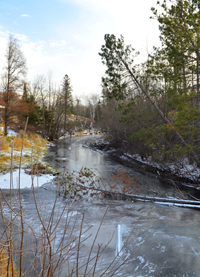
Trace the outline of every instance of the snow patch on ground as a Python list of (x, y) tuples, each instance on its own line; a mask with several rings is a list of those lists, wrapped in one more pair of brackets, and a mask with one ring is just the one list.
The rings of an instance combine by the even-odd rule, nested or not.
[[(22, 156), (27, 156), (27, 155), (31, 156), (32, 152), (32, 149), (25, 149), (27, 148), (23, 149)], [(1, 151), (1, 155), (6, 156), (11, 156), (11, 151), (3, 151), (5, 150)], [(21, 151), (17, 150), (13, 150), (13, 155), (15, 156), (19, 156), (21, 155)], [(33, 151), (34, 153), (34, 150)]]
[[(18, 136), (20, 134), (14, 131), (9, 128), (8, 127), (7, 134), (8, 132), (7, 136), (12, 136), (10, 137), (14, 136)], [(4, 127), (0, 126), (0, 132), (3, 132), (4, 131)]]
[(49, 148), (53, 146), (54, 146), (56, 145), (52, 142), (50, 142), (47, 144), (47, 148)]
[(20, 134), (8, 128), (8, 135), (6, 136), (18, 136)]
[[(24, 169), (21, 169), (20, 172), (20, 188), (30, 188), (32, 185), (32, 176), (25, 173)], [(49, 174), (44, 174), (46, 175), (38, 176), (34, 176), (33, 182), (34, 186), (40, 186), (46, 183), (51, 182), (54, 177), (53, 175)], [(3, 175), (0, 175), (0, 188), (3, 189), (9, 189), (10, 187), (10, 173), (7, 173)], [(19, 187), (19, 170), (13, 172), (13, 188), (16, 189)]]

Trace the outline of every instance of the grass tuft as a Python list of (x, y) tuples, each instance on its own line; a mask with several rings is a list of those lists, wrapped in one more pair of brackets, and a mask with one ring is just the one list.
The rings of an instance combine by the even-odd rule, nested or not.
[(7, 141), (5, 137), (0, 137), (0, 143), (1, 145), (0, 150), (2, 151), (6, 151), (10, 149), (10, 145), (9, 141)]
[(17, 271), (14, 265), (13, 267), (13, 271), (14, 271), (12, 275), (12, 266), (13, 265), (9, 264), (9, 270), (7, 270), (8, 268), (8, 257), (6, 253), (5, 255), (6, 251), (4, 249), (0, 249), (0, 276), (12, 276), (16, 277), (18, 276)]
[[(17, 137), (15, 138), (14, 139), (14, 150), (16, 150), (20, 151), (22, 146), (22, 138)], [(25, 139), (24, 142), (24, 146), (23, 144), (24, 148), (31, 148), (31, 143), (29, 141)]]

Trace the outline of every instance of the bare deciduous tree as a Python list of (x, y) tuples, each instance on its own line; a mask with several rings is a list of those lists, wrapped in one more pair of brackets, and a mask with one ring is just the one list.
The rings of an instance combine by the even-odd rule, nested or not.
[(99, 95), (94, 93), (92, 94), (86, 98), (87, 100), (88, 107), (90, 112), (90, 116), (92, 120), (91, 127), (92, 127), (96, 112), (98, 105), (99, 99)]
[(2, 77), (2, 82), (3, 92), (1, 95), (1, 101), (4, 106), (5, 106), (4, 112), (6, 113), (4, 114), (5, 120), (5, 128), (4, 132), (6, 136), (7, 134), (8, 124), (10, 115), (10, 111), (11, 107), (10, 102), (12, 98), (13, 93), (23, 85), (22, 79), (25, 77), (27, 69), (26, 64), (26, 60), (18, 42), (11, 33), (8, 39), (8, 43), (5, 55), (6, 61), (6, 63)]

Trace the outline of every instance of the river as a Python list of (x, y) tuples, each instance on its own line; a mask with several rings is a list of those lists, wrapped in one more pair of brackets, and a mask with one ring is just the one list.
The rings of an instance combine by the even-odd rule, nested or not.
[[(200, 213), (196, 210), (175, 207), (149, 203), (124, 201), (119, 201), (115, 200), (109, 208), (103, 223), (98, 239), (98, 243), (106, 243), (114, 232), (113, 238), (106, 250), (105, 258), (102, 265), (112, 258), (116, 255), (116, 251), (122, 249), (121, 254), (125, 256), (135, 251), (128, 262), (123, 267), (123, 269), (119, 276), (196, 276), (200, 276)], [(51, 147), (45, 160), (51, 163), (53, 167), (62, 169), (66, 166), (69, 171), (75, 170), (78, 171), (84, 166), (99, 171), (101, 176), (108, 178), (120, 168), (127, 171), (129, 175), (133, 175), (142, 182), (156, 186), (162, 190), (166, 190), (165, 185), (157, 180), (155, 176), (151, 178), (147, 175), (135, 172), (131, 169), (126, 168), (111, 159), (108, 155), (97, 152), (82, 146), (85, 140), (91, 139), (90, 137), (79, 137), (58, 141), (55, 145)], [(81, 202), (80, 211), (85, 214), (84, 226), (86, 227), (92, 224), (94, 234), (97, 229), (107, 206), (111, 200), (102, 200), (94, 199), (89, 201), (85, 199)], [(92, 241), (89, 238), (83, 251), (87, 252)], [(126, 240), (131, 233), (129, 240), (125, 245)], [(94, 135), (91, 140), (96, 140)]]
[[(71, 218), (71, 223), (76, 222), (73, 228), (73, 236), (78, 235), (80, 231), (81, 221), (84, 213), (83, 231), (92, 226), (86, 234), (82, 234), (82, 240), (91, 234), (80, 250), (80, 264), (85, 262), (89, 254), (92, 243), (107, 207), (109, 206), (94, 247), (93, 254), (97, 253), (98, 248), (97, 244), (105, 246), (109, 242), (101, 258), (101, 262), (97, 265), (97, 269), (106, 268), (118, 253), (116, 261), (120, 263), (128, 257), (128, 260), (122, 267), (120, 272), (113, 276), (136, 277), (147, 276), (158, 277), (163, 276), (167, 277), (176, 276), (200, 276), (200, 212), (197, 210), (150, 203), (151, 202), (136, 202), (117, 200), (112, 201), (106, 198), (100, 199), (96, 197), (84, 197), (82, 201), (77, 201), (77, 206), (69, 210)], [(172, 190), (169, 185), (159, 181), (155, 176), (136, 172), (131, 168), (127, 168), (113, 160), (107, 155), (82, 146), (85, 141), (99, 139), (98, 135), (89, 137), (79, 137), (57, 141), (54, 146), (50, 147), (45, 160), (51, 163), (53, 167), (63, 170), (65, 166), (68, 171), (78, 171), (83, 167), (87, 167), (98, 172), (98, 175), (108, 180), (112, 174), (116, 174), (119, 168), (131, 176), (138, 180), (141, 191), (148, 186), (154, 190), (156, 189), (162, 193), (170, 195)], [(22, 206), (27, 209), (24, 215), (24, 221), (32, 226), (32, 230), (39, 236), (42, 235), (42, 227), (36, 215), (36, 211), (33, 196), (29, 194), (30, 189), (21, 189)], [(45, 202), (45, 218), (49, 217), (52, 209), (55, 196), (55, 188), (52, 187)], [(55, 238), (54, 236), (55, 246), (60, 243), (67, 220), (66, 214), (64, 219), (57, 228), (57, 233)], [(37, 203), (40, 203), (45, 197), (49, 184), (45, 184), (36, 190)], [(72, 267), (76, 258), (76, 252), (70, 258), (70, 262), (65, 266), (60, 275), (62, 277), (67, 276), (67, 268)], [(67, 198), (60, 202), (61, 197), (59, 197), (54, 215), (55, 219), (67, 200)], [(9, 216), (9, 209), (4, 208), (4, 216)], [(30, 240), (27, 234), (26, 239), (28, 249)], [(13, 209), (18, 211), (19, 207), (13, 203)], [(9, 202), (9, 191), (5, 193)], [(99, 273), (93, 276), (99, 276)]]

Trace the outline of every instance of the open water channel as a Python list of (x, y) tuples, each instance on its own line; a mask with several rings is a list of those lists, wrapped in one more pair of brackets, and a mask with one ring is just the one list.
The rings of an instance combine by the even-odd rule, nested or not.
[[(98, 239), (98, 243), (106, 243), (114, 232), (113, 238), (106, 250), (105, 258), (101, 263), (105, 263), (116, 255), (116, 251), (122, 249), (121, 254), (126, 256), (135, 251), (128, 262), (123, 266), (123, 270), (118, 276), (200, 276), (200, 211), (191, 209), (181, 208), (150, 203), (115, 200), (111, 205), (104, 220)], [(131, 169), (126, 168), (111, 159), (108, 155), (97, 152), (82, 146), (84, 141), (91, 138), (82, 137), (58, 141), (49, 150), (48, 156), (45, 159), (55, 167), (62, 169), (65, 165), (69, 171), (74, 170), (79, 171), (83, 166), (93, 169), (98, 170), (103, 177), (108, 178), (111, 174), (116, 173), (119, 168), (128, 172), (128, 174), (133, 175), (142, 182), (151, 184), (162, 190), (166, 189), (164, 184), (159, 182), (156, 176), (152, 177), (135, 172)], [(80, 212), (85, 214), (85, 218), (84, 223), (86, 227), (92, 224), (94, 234), (97, 229), (107, 206), (111, 200), (105, 200), (92, 199), (91, 201), (83, 200), (80, 207)], [(86, 243), (86, 253), (91, 243), (90, 238)], [(132, 231), (128, 243), (124, 243)], [(91, 137), (95, 141), (95, 136)]]
[[(116, 276), (122, 276), (126, 277), (135, 276), (169, 277), (174, 276), (200, 276), (200, 211), (198, 210), (155, 204), (148, 202), (133, 202), (129, 201), (115, 200), (111, 203), (111, 199), (99, 199), (95, 197), (93, 198), (84, 198), (79, 204), (77, 223), (73, 233), (78, 233), (80, 229), (82, 215), (85, 214), (83, 230), (87, 229), (90, 225), (94, 226), (88, 231), (93, 235), (84, 242), (85, 246), (80, 251), (80, 259), (87, 259), (90, 249), (93, 240), (102, 218), (108, 205), (111, 204), (104, 219), (96, 242), (105, 245), (112, 239), (108, 245), (102, 257), (100, 267), (106, 267), (121, 249), (117, 259), (122, 261), (132, 253), (128, 261), (123, 265), (122, 269)], [(82, 146), (86, 140), (90, 139), (95, 140), (99, 136), (93, 136), (89, 137), (82, 137), (60, 140), (50, 147), (45, 160), (51, 163), (53, 167), (63, 169), (66, 165), (67, 171), (79, 171), (83, 166), (98, 171), (101, 176), (108, 178), (120, 168), (140, 181), (141, 187), (143, 183), (151, 185), (154, 190), (157, 186), (157, 189), (162, 191), (171, 190), (164, 184), (159, 182), (156, 176), (150, 176), (136, 172), (130, 168), (126, 168), (113, 160), (107, 155)], [(24, 218), (27, 223), (32, 222), (36, 213), (33, 198), (29, 199), (29, 193), (27, 188), (21, 191), (22, 199), (22, 204), (25, 205), (29, 202), (28, 209)], [(45, 205), (50, 212), (55, 194), (53, 189), (49, 194)], [(57, 233), (56, 243), (59, 243), (59, 236), (62, 237), (64, 225), (62, 221), (58, 228)], [(35, 220), (32, 226), (35, 231), (40, 232), (39, 222)], [(41, 200), (46, 191), (45, 185), (39, 189)], [(66, 271), (62, 270), (61, 276), (67, 276)], [(76, 209), (71, 214), (72, 218), (76, 216)], [(72, 255), (71, 260), (71, 264), (76, 257)], [(94, 250), (97, 251), (96, 245)]]

